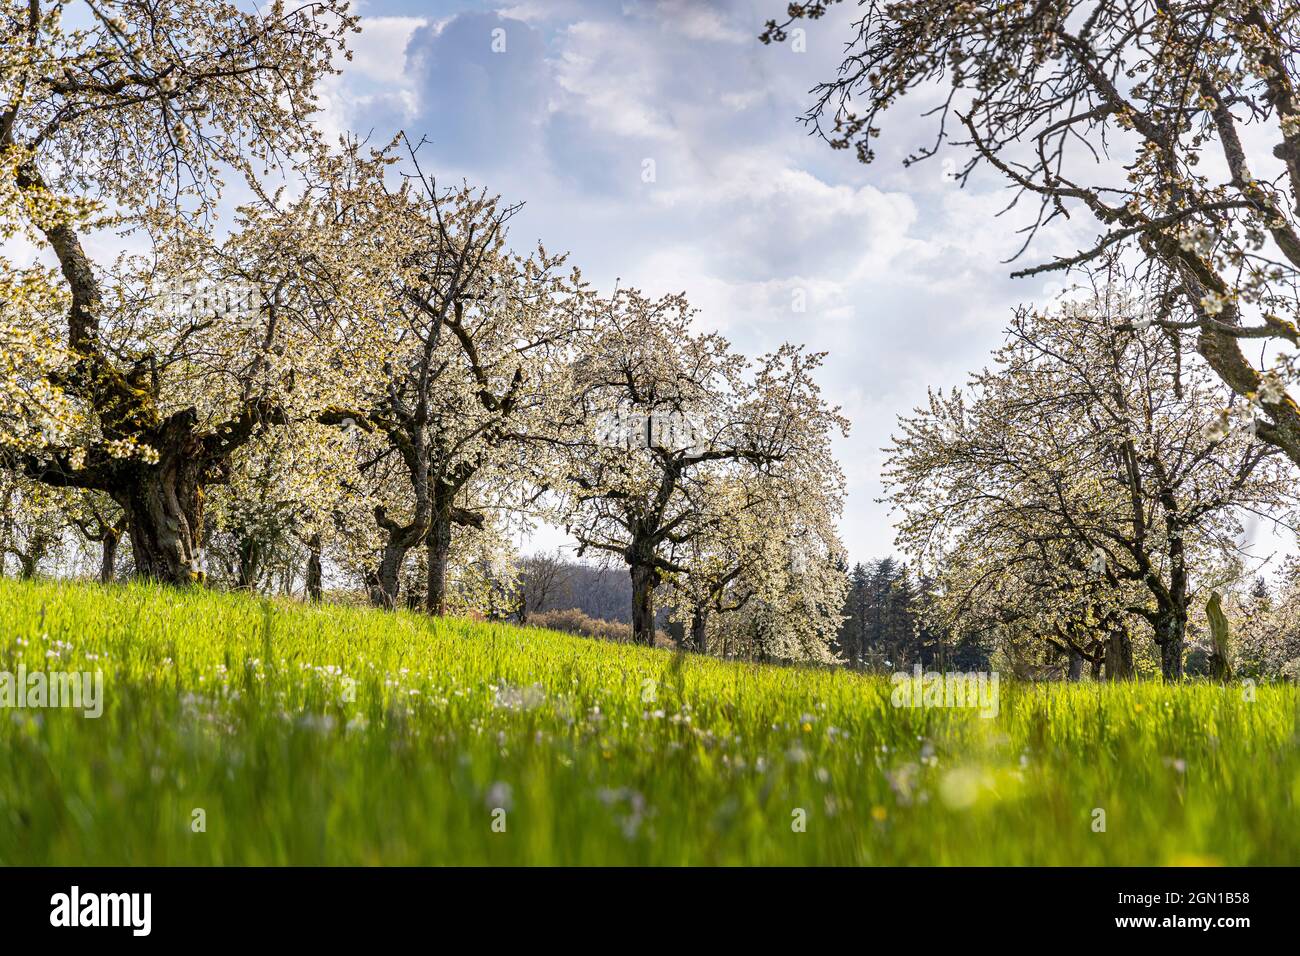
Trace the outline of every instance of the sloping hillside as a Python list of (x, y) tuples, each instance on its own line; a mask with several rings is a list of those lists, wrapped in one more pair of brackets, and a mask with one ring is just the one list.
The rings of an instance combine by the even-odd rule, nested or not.
[(1252, 702), (1239, 686), (1000, 686), (998, 716), (984, 719), (976, 709), (894, 707), (889, 680), (836, 672), (742, 665), (505, 626), (326, 607), (307, 607), (206, 592), (0, 581), (0, 665), (13, 689), (20, 674), (103, 671), (102, 716), (10, 699), (0, 713), (0, 863), (389, 863), (853, 863), (1284, 863), (1300, 857), (1300, 752), (1296, 689), (1260, 687)]

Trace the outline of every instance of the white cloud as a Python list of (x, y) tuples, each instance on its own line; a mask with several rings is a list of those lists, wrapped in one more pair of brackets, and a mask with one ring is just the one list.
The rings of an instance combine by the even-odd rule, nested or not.
[(523, 2), (497, 9), (497, 13), (503, 17), (530, 23), (576, 19), (588, 12), (587, 6), (579, 0), (526, 0)]
[(755, 31), (747, 31), (727, 22), (717, 8), (710, 7), (696, 0), (660, 0), (652, 15), (669, 29), (676, 31), (691, 39), (736, 44), (750, 42), (754, 37)]
[(361, 19), (362, 32), (354, 36), (350, 44), (353, 56), (346, 68), (357, 76), (389, 86), (407, 83), (405, 49), (415, 30), (430, 23), (425, 17), (412, 17), (368, 16)]
[(616, 136), (667, 139), (674, 135), (675, 129), (662, 110), (663, 100), (655, 94), (662, 83), (653, 56), (645, 55), (644, 46), (624, 27), (593, 21), (580, 21), (563, 30), (562, 49), (555, 66), (556, 82), (569, 98), (564, 107), (582, 115), (592, 126)]
[(428, 18), (401, 16), (361, 16), (361, 33), (349, 37), (350, 60), (341, 54), (335, 56), (334, 65), (342, 74), (328, 77), (321, 83), (319, 124), (330, 142), (347, 132), (367, 134), (378, 117), (385, 126), (390, 118), (403, 122), (415, 114), (418, 108), (417, 95), (412, 83), (406, 50), (414, 31), (430, 24)]

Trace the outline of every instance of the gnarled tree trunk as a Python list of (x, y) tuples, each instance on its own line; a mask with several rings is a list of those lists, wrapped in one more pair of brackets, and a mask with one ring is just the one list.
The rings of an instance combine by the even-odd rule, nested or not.
[(424, 507), (417, 506), (416, 513), (411, 523), (402, 525), (389, 518), (383, 506), (377, 506), (374, 513), (377, 524), (386, 532), (386, 538), (381, 552), (379, 566), (367, 575), (371, 603), (375, 606), (390, 609), (397, 607), (402, 567), (409, 552), (423, 541), (428, 529), (428, 514)]
[(237, 580), (237, 587), (242, 590), (255, 591), (262, 574), (263, 547), (261, 542), (258, 538), (250, 536), (243, 539), (239, 542), (237, 550), (238, 557)]
[(652, 565), (636, 563), (630, 566), (633, 593), (632, 598), (632, 622), (634, 643), (650, 646), (655, 646), (655, 618), (654, 591), (659, 582), (659, 573)]
[(1157, 610), (1152, 622), (1154, 630), (1154, 640), (1160, 651), (1162, 675), (1166, 682), (1180, 682), (1184, 675), (1184, 650), (1186, 626), (1188, 615), (1188, 577), (1184, 539), (1184, 520), (1172, 487), (1167, 481), (1161, 488), (1159, 498), (1164, 511), (1168, 546), (1169, 581), (1166, 594), (1157, 596)]
[(440, 508), (435, 511), (427, 538), (427, 580), (426, 609), (429, 613), (441, 616), (446, 612), (446, 592), (447, 574), (452, 536), (452, 514), (450, 508)]
[(1131, 640), (1126, 628), (1121, 625), (1112, 627), (1107, 635), (1104, 666), (1106, 679), (1111, 682), (1128, 681), (1134, 679), (1134, 670)]
[(184, 584), (202, 580), (204, 573), (201, 551), (203, 513), (200, 474), (202, 458), (193, 435), (189, 433), (182, 440), (161, 449), (158, 464), (135, 464), (109, 492), (125, 513), (137, 576), (165, 583)]
[(1082, 677), (1085, 660), (1084, 655), (1073, 649), (1068, 650), (1068, 663), (1067, 680), (1070, 682), (1078, 682)]
[(101, 565), (99, 577), (100, 582), (105, 584), (110, 583), (114, 580), (116, 573), (116, 557), (121, 533), (116, 530), (109, 530), (101, 541)]
[(446, 614), (447, 580), (454, 525), (482, 528), (485, 520), (482, 513), (454, 506), (455, 488), (443, 486), (436, 497), (426, 542), (427, 550), (427, 589), (425, 605), (426, 611), (435, 615)]
[(308, 599), (313, 602), (319, 602), (322, 598), (323, 571), (322, 564), (322, 546), (321, 537), (319, 533), (312, 535), (308, 542), (309, 555), (306, 566), (305, 577), (305, 589)]
[(1155, 624), (1155, 639), (1160, 651), (1162, 674), (1165, 681), (1176, 682), (1184, 677), (1183, 660), (1186, 613), (1185, 608), (1180, 615), (1176, 609), (1170, 609), (1159, 616)]
[(382, 550), (378, 567), (367, 575), (371, 602), (374, 606), (390, 609), (396, 607), (400, 586), (400, 574), (402, 565), (414, 542), (407, 543), (405, 536), (390, 532), (389, 537)]
[(692, 648), (698, 653), (707, 653), (708, 649), (707, 633), (708, 609), (703, 607), (697, 607), (692, 610), (690, 621), (690, 636)]

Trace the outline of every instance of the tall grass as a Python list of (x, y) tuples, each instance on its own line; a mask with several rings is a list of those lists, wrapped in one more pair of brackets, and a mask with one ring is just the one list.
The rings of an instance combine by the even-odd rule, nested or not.
[(298, 606), (207, 592), (0, 581), (0, 670), (104, 670), (106, 705), (99, 720), (68, 710), (0, 710), (0, 864), (1046, 864), (1295, 863), (1300, 860), (1300, 745), (1296, 689), (1210, 685), (1002, 686), (1000, 714), (987, 720), (973, 710), (893, 708), (888, 681), (843, 672), (750, 666), (511, 627), (342, 608)]

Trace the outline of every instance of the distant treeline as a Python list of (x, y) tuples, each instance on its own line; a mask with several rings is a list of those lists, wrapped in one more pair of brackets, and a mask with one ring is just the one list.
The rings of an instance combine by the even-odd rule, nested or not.
[[(835, 650), (846, 666), (879, 671), (907, 670), (919, 663), (927, 669), (980, 670), (989, 668), (990, 649), (969, 640), (953, 643), (943, 631), (925, 623), (924, 610), (927, 581), (917, 581), (907, 566), (890, 556), (846, 569), (849, 588)], [(555, 613), (574, 609), (595, 620), (630, 625), (631, 582), (624, 568), (607, 568), (568, 560), (550, 553), (523, 558), (520, 579), (525, 619), (569, 631), (568, 619)], [(679, 644), (685, 637), (682, 623), (672, 620), (671, 609), (661, 609), (656, 624)], [(592, 622), (585, 622), (582, 633), (593, 631)]]
[(888, 557), (864, 564), (858, 562), (849, 572), (849, 590), (843, 614), (845, 618), (838, 635), (838, 653), (848, 666), (879, 671), (907, 670), (919, 663), (926, 669), (969, 671), (989, 669), (990, 649), (969, 640), (954, 643), (944, 631), (926, 622), (924, 614), (928, 582), (915, 579), (906, 565)]

